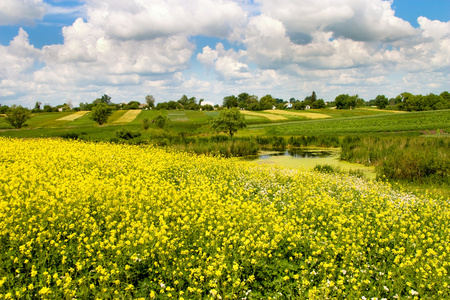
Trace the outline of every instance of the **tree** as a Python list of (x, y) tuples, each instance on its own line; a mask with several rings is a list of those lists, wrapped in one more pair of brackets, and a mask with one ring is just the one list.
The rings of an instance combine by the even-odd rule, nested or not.
[(219, 117), (213, 121), (212, 126), (213, 130), (218, 131), (218, 132), (222, 131), (226, 132), (232, 137), (237, 130), (246, 127), (246, 123), (245, 118), (238, 108), (232, 108), (230, 109), (225, 109), (221, 111)]
[(139, 109), (140, 103), (141, 102), (135, 101), (131, 101), (127, 104), (128, 106), (128, 108), (133, 110), (135, 109)]
[(107, 105), (111, 105), (112, 104), (111, 101), (111, 97), (105, 94), (100, 98), (98, 98), (95, 100), (93, 102), (94, 105), (99, 105), (97, 104), (103, 103)]
[(41, 106), (41, 102), (36, 101), (38, 102), (35, 103), (35, 106), (32, 110), (33, 113), (37, 113), (42, 112)]
[(317, 99), (317, 97), (315, 91), (313, 91), (311, 96), (309, 96), (305, 97), (304, 101), (309, 101), (311, 102), (307, 104), (311, 104), (314, 103)]
[(0, 105), (0, 114), (6, 114), (6, 112), (10, 109), (9, 106), (5, 105)]
[(348, 109), (356, 107), (358, 105), (363, 105), (364, 101), (364, 100), (360, 98), (357, 94), (353, 96), (349, 96), (348, 94), (341, 94), (335, 98), (335, 102), (337, 110), (338, 109)]
[(6, 113), (6, 117), (5, 119), (9, 124), (18, 129), (22, 127), (25, 123), (31, 116), (31, 115), (30, 111), (26, 108), (24, 108), (21, 106), (12, 105), (8, 112)]
[(169, 123), (170, 119), (168, 117), (160, 115), (159, 115), (152, 119), (152, 121), (156, 124), (156, 127), (162, 129)]
[(52, 105), (46, 104), (45, 104), (43, 108), (43, 111), (46, 112), (56, 112), (57, 110), (57, 108), (55, 107), (50, 106)]
[(102, 125), (107, 122), (107, 121), (110, 115), (111, 117), (112, 112), (113, 112), (111, 107), (105, 103), (100, 103), (93, 107), (90, 116), (90, 118), (96, 122), (100, 125)]
[(223, 106), (229, 108), (238, 107), (238, 98), (236, 96), (232, 95), (231, 96), (227, 96), (223, 98)]
[(262, 97), (259, 102), (262, 110), (268, 110), (273, 108), (274, 105), (275, 107), (276, 101), (272, 96), (268, 94)]
[(156, 105), (156, 110), (167, 109), (169, 109), (169, 106), (167, 102), (161, 102)]
[(389, 103), (389, 101), (386, 96), (382, 95), (378, 95), (375, 99), (375, 105), (380, 109), (384, 109)]
[(326, 105), (323, 99), (319, 99), (315, 101), (314, 101), (311, 106), (311, 108), (316, 109), (322, 109), (326, 108)]
[(155, 98), (151, 95), (147, 95), (145, 98), (145, 100), (149, 108), (151, 108), (155, 107)]

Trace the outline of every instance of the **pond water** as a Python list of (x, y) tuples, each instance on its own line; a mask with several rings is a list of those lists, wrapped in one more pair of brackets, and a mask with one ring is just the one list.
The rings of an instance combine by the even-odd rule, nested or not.
[(269, 159), (273, 157), (285, 156), (289, 157), (300, 158), (312, 159), (315, 158), (321, 158), (330, 157), (336, 154), (336, 151), (330, 151), (317, 149), (315, 150), (295, 149), (293, 150), (288, 150), (277, 152), (263, 152), (259, 155), (258, 156), (259, 159)]
[(376, 177), (374, 167), (367, 167), (363, 165), (346, 162), (340, 160), (340, 149), (320, 148), (304, 148), (302, 149), (297, 149), (281, 151), (263, 151), (254, 156), (246, 158), (246, 160), (250, 160), (262, 164), (270, 164), (293, 168), (299, 168), (312, 169), (319, 164), (323, 165), (325, 164), (340, 168), (342, 170), (361, 170), (367, 178), (372, 179)]

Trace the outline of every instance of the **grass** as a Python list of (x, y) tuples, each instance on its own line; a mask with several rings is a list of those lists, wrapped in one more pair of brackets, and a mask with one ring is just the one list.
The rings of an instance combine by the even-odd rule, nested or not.
[(268, 135), (339, 135), (369, 133), (385, 133), (403, 131), (415, 131), (443, 129), (446, 132), (450, 132), (450, 110), (443, 110), (441, 111), (411, 112), (409, 113), (360, 116), (344, 118), (338, 118), (286, 123), (282, 125), (266, 124), (250, 125), (247, 130), (255, 130), (265, 129)]
[(118, 111), (113, 111), (112, 115), (108, 118), (107, 124), (113, 124), (118, 120), (126, 113), (129, 111), (127, 110), (116, 110)]
[(240, 111), (246, 116), (253, 116), (261, 118), (265, 118), (271, 121), (284, 121), (288, 120), (288, 118), (284, 116), (266, 113), (243, 110), (244, 111)]
[(325, 114), (313, 112), (300, 112), (296, 111), (280, 110), (265, 110), (265, 112), (282, 115), (291, 116), (295, 116), (304, 117), (308, 119), (322, 119), (331, 118), (331, 116)]
[(171, 121), (176, 122), (188, 122), (189, 120), (189, 119), (186, 115), (186, 111), (168, 111), (167, 115)]
[(91, 119), (90, 118), (90, 112), (87, 113), (81, 117), (69, 123), (65, 124), (65, 126), (70, 127), (93, 127), (98, 125), (96, 122)]
[(87, 114), (90, 111), (80, 111), (73, 113), (64, 117), (57, 119), (57, 121), (73, 121)]
[(128, 110), (119, 118), (112, 123), (129, 123), (135, 120), (138, 115), (143, 111), (141, 110)]

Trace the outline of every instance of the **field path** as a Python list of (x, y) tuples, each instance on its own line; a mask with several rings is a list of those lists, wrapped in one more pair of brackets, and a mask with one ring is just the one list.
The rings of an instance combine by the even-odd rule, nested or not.
[(79, 111), (77, 112), (76, 112), (67, 116), (58, 119), (55, 121), (73, 121), (83, 116), (89, 112), (90, 111)]
[(129, 110), (124, 114), (120, 117), (120, 118), (113, 122), (114, 123), (129, 123), (136, 119), (136, 118), (141, 112), (141, 110)]
[[(274, 114), (270, 114), (260, 113), (252, 111), (242, 110), (241, 112), (245, 115), (260, 117), (268, 119), (274, 121), (287, 120), (289, 119), (283, 116)], [(273, 112), (271, 111), (266, 111), (269, 112)]]
[(297, 112), (282, 110), (265, 110), (265, 112), (266, 112), (279, 115), (288, 115), (305, 117), (311, 119), (320, 119), (331, 118), (331, 116), (324, 114), (319, 113), (303, 112)]

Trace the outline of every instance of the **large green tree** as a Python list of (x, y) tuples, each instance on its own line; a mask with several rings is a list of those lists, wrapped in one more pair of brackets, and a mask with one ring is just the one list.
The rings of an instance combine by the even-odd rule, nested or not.
[(108, 118), (110, 117), (113, 112), (112, 107), (110, 106), (105, 103), (100, 103), (93, 107), (89, 117), (100, 125), (102, 125), (107, 122)]
[(236, 96), (232, 95), (231, 96), (227, 96), (223, 98), (223, 106), (229, 108), (237, 107), (238, 105), (238, 98)]
[(382, 95), (378, 95), (375, 99), (375, 105), (380, 109), (384, 109), (389, 103), (389, 101), (386, 96)]
[(229, 137), (233, 137), (234, 133), (238, 130), (246, 127), (246, 122), (244, 116), (238, 108), (231, 108), (229, 109), (225, 109), (220, 111), (219, 117), (214, 120), (212, 124), (212, 129), (219, 132), (221, 131), (225, 132), (231, 136)]
[(275, 99), (270, 95), (269, 94), (264, 96), (260, 99), (259, 103), (262, 110), (268, 110), (273, 108), (273, 105), (274, 107), (276, 103), (276, 99)]
[(5, 120), (11, 125), (15, 128), (19, 129), (20, 128), (24, 125), (27, 120), (31, 117), (31, 113), (28, 109), (21, 106), (12, 105), (9, 110), (9, 111), (6, 112), (6, 116)]

